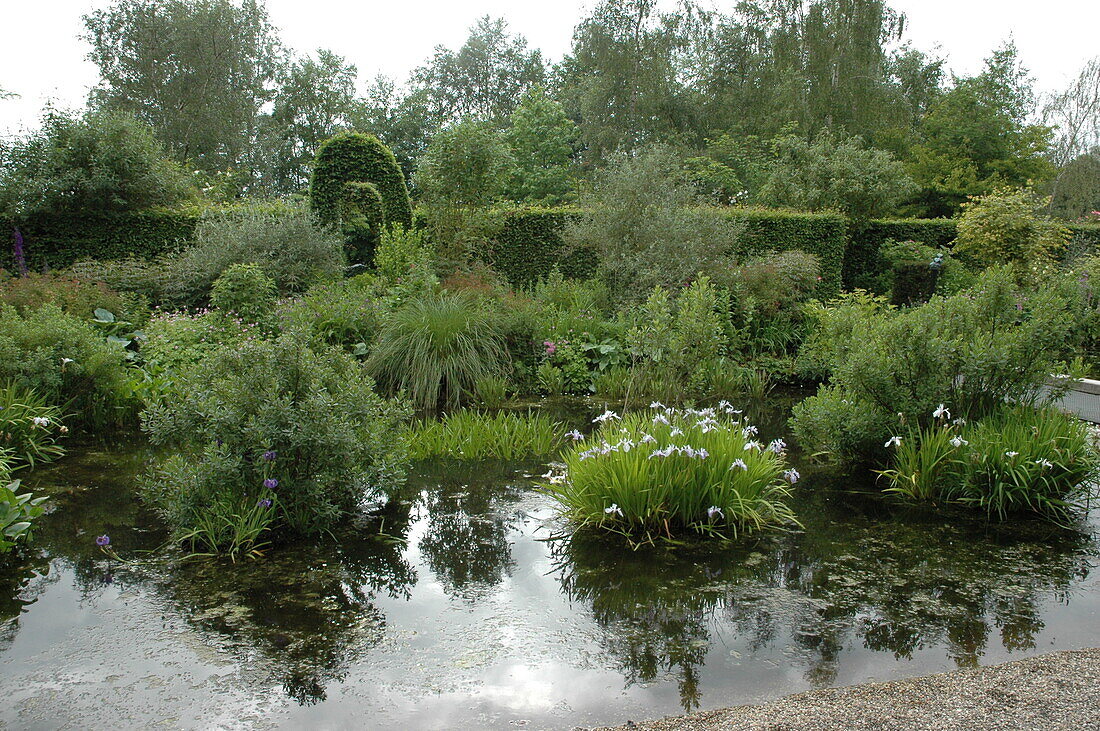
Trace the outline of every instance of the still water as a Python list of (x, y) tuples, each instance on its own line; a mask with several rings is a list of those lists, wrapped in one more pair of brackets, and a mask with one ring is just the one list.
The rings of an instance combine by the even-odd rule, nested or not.
[[(0, 725), (13, 728), (198, 727), (249, 728), (562, 728), (607, 724), (767, 699), (811, 688), (897, 678), (1003, 661), (1058, 649), (1100, 646), (1100, 591), (1096, 569), (1100, 512), (1070, 531), (1026, 522), (993, 528), (969, 517), (910, 511), (872, 496), (869, 489), (796, 464), (805, 476), (793, 498), (804, 530), (722, 545), (661, 546), (631, 550), (615, 540), (586, 536), (567, 537), (550, 501), (533, 488), (543, 464), (430, 462), (415, 466), (401, 500), (321, 546), (284, 547), (256, 562), (180, 561), (157, 521), (134, 499), (133, 488), (149, 453), (138, 443), (109, 448), (90, 444), (24, 479), (26, 486), (51, 495), (54, 508), (35, 537), (42, 554), (0, 574)], [(758, 417), (764, 437), (781, 436), (786, 403)], [(109, 562), (93, 543), (104, 532), (127, 563)]]

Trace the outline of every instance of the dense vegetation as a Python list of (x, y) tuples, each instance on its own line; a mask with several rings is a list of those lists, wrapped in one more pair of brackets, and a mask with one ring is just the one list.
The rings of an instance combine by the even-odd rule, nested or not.
[[(330, 532), (393, 494), (408, 458), (558, 456), (564, 429), (540, 416), (488, 415), (459, 407), (495, 407), (517, 398), (582, 396), (607, 409), (593, 435), (576, 433), (546, 485), (575, 524), (652, 538), (688, 532), (728, 537), (794, 521), (786, 498), (798, 477), (779, 438), (766, 447), (728, 401), (793, 383), (818, 389), (794, 409), (791, 427), (803, 451), (850, 471), (877, 471), (893, 497), (972, 506), (996, 519), (1027, 511), (1062, 522), (1073, 520), (1092, 488), (1098, 460), (1083, 427), (1047, 408), (1051, 373), (1100, 373), (1098, 178), (1100, 107), (1087, 107), (1095, 67), (1042, 108), (1011, 44), (995, 51), (977, 76), (945, 78), (942, 60), (901, 44), (902, 19), (880, 1), (745, 2), (728, 15), (686, 6), (666, 13), (641, 0), (603, 0), (579, 23), (570, 54), (551, 68), (501, 21), (480, 20), (460, 50), (439, 49), (402, 92), (380, 79), (365, 100), (354, 96), (355, 69), (327, 50), (314, 59), (286, 57), (260, 3), (120, 0), (84, 19), (102, 77), (84, 113), (49, 112), (40, 129), (1, 147), (0, 216), (13, 235), (0, 284), (0, 476), (60, 456), (64, 432), (140, 427), (165, 450), (150, 470), (142, 495), (194, 552), (257, 555), (267, 546)], [(8, 487), (1, 497), (14, 545), (27, 535), (40, 503)], [(177, 57), (176, 84), (159, 84), (157, 58)], [(408, 424), (413, 407), (426, 421)]]

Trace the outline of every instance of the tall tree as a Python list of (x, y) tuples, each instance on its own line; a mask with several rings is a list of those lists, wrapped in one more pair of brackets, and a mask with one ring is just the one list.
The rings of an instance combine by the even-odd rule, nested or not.
[(112, 6), (85, 15), (86, 37), (93, 47), (89, 57), (99, 68), (101, 78), (90, 99), (96, 107), (126, 111), (149, 123), (174, 155), (204, 170), (222, 170), (237, 163), (254, 137), (258, 112), (262, 104), (271, 98), (280, 54), (279, 44), (261, 0), (148, 0), (117, 0)]
[(264, 188), (275, 193), (299, 192), (308, 183), (311, 165), (322, 142), (338, 132), (352, 127), (357, 117), (359, 104), (355, 92), (357, 68), (330, 51), (319, 49), (315, 60), (311, 57), (298, 58), (280, 73), (279, 84), (270, 113), (261, 118), (259, 147), (264, 154), (257, 167)]
[(954, 215), (968, 196), (987, 194), (999, 186), (1020, 186), (1043, 183), (1051, 177), (1054, 168), (1044, 155), (1049, 145), (1050, 127), (1028, 123), (1035, 104), (1030, 77), (1019, 61), (1015, 46), (1009, 43), (993, 53), (978, 76), (954, 79), (954, 86), (933, 104), (921, 123), (920, 138), (909, 164), (910, 172), (922, 189), (920, 203), (926, 216)]
[(1100, 57), (1090, 60), (1067, 88), (1049, 98), (1044, 109), (1044, 122), (1055, 129), (1049, 157), (1058, 169), (1047, 191), (1051, 194), (1050, 212), (1062, 216), (1072, 218), (1090, 213), (1100, 207), (1100, 131)]
[(372, 82), (357, 107), (354, 124), (356, 130), (374, 134), (392, 150), (410, 186), (417, 161), (425, 151), (436, 128), (423, 91), (410, 94), (402, 94), (393, 80), (380, 74)]
[(646, 142), (674, 140), (695, 127), (696, 108), (688, 101), (687, 90), (680, 77), (682, 53), (687, 47), (686, 27), (691, 17), (691, 7), (668, 13), (658, 13), (656, 0), (604, 0), (575, 28), (572, 51), (558, 68), (563, 100), (570, 115), (579, 121), (585, 156), (589, 162), (600, 163), (617, 150), (633, 151)]
[(544, 89), (538, 87), (528, 92), (512, 115), (511, 126), (505, 136), (515, 164), (508, 192), (512, 199), (525, 202), (554, 204), (563, 202), (572, 191), (572, 167), (577, 130), (575, 123), (567, 116), (561, 104), (548, 97)]
[(484, 16), (471, 28), (467, 39), (458, 52), (439, 45), (428, 63), (413, 72), (411, 82), (413, 93), (422, 95), (432, 116), (439, 125), (462, 120), (473, 120), (503, 126), (525, 92), (544, 81), (545, 67), (539, 50), (528, 50), (524, 36), (508, 34), (507, 21)]

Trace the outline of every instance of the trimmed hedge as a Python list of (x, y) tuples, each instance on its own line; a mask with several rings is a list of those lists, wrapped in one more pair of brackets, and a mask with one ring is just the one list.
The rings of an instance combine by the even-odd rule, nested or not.
[(956, 236), (956, 222), (951, 219), (897, 219), (893, 220), (871, 220), (860, 224), (852, 223), (847, 234), (849, 241), (844, 260), (843, 286), (847, 291), (858, 288), (876, 291), (881, 288), (882, 277), (890, 270), (890, 264), (881, 256), (880, 249), (888, 240), (903, 241), (915, 241), (932, 247), (951, 246)]
[(192, 239), (201, 214), (194, 210), (150, 211), (126, 214), (102, 215), (35, 216), (18, 222), (6, 221), (2, 223), (5, 244), (0, 251), (0, 267), (13, 271), (12, 228), (17, 225), (23, 235), (26, 261), (29, 269), (36, 270), (63, 268), (83, 259), (111, 260), (132, 257), (150, 259), (175, 248), (182, 242)]
[[(860, 224), (853, 223), (849, 228), (847, 249), (844, 259), (843, 287), (847, 290), (859, 288), (875, 291), (879, 290), (891, 265), (880, 255), (881, 246), (888, 240), (903, 241), (914, 241), (934, 247), (952, 247), (957, 234), (956, 219), (898, 219), (894, 220), (874, 220)], [(1067, 226), (1074, 236), (1066, 252), (1077, 255), (1100, 252), (1100, 224), (1072, 224)]]
[[(527, 284), (546, 276), (557, 266), (564, 276), (584, 278), (594, 275), (598, 262), (594, 251), (567, 251), (562, 235), (569, 218), (583, 213), (577, 208), (532, 208), (497, 212), (486, 248), (480, 253), (490, 265), (514, 284)], [(839, 293), (847, 232), (847, 221), (839, 215), (799, 213), (786, 211), (757, 209), (716, 209), (715, 215), (727, 216), (744, 224), (738, 255), (745, 256), (770, 251), (802, 250), (818, 256), (821, 263), (823, 296)]]
[(345, 131), (323, 142), (318, 151), (310, 191), (311, 207), (323, 223), (339, 224), (347, 192), (346, 183), (373, 183), (382, 199), (385, 225), (412, 226), (412, 208), (404, 177), (391, 150), (372, 135)]
[(745, 227), (741, 237), (741, 256), (747, 256), (768, 251), (779, 251), (800, 250), (818, 257), (821, 269), (822, 280), (817, 295), (824, 297), (836, 296), (841, 291), (844, 262), (848, 239), (848, 220), (839, 214), (818, 214), (769, 209), (720, 209), (723, 214), (742, 222)]

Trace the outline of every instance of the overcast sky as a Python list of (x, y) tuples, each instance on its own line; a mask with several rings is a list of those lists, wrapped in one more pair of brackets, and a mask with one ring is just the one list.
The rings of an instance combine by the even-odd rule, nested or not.
[[(270, 16), (286, 45), (302, 52), (324, 47), (344, 56), (358, 66), (361, 85), (381, 72), (403, 81), (410, 70), (427, 58), (437, 44), (458, 48), (475, 18), (485, 14), (508, 19), (512, 31), (526, 36), (531, 46), (541, 48), (548, 59), (557, 60), (568, 50), (574, 25), (593, 0), (552, 0), (546, 3), (523, 0), (401, 0), (397, 2), (373, 2), (361, 0), (267, 0)], [(1059, 89), (1091, 58), (1100, 54), (1100, 3), (1095, 0), (1050, 0), (1040, 3), (1017, 0), (896, 0), (892, 6), (908, 15), (907, 35), (919, 49), (940, 48), (955, 73), (974, 73), (989, 52), (1012, 34), (1023, 58), (1043, 90)], [(63, 106), (80, 107), (97, 76), (95, 66), (84, 59), (89, 47), (78, 38), (83, 29), (81, 15), (93, 9), (110, 5), (110, 0), (0, 0), (0, 28), (5, 31), (0, 47), (0, 88), (20, 94), (18, 99), (0, 101), (0, 133), (34, 125), (44, 104), (51, 99)], [(715, 2), (719, 8), (730, 8), (734, 1)]]

